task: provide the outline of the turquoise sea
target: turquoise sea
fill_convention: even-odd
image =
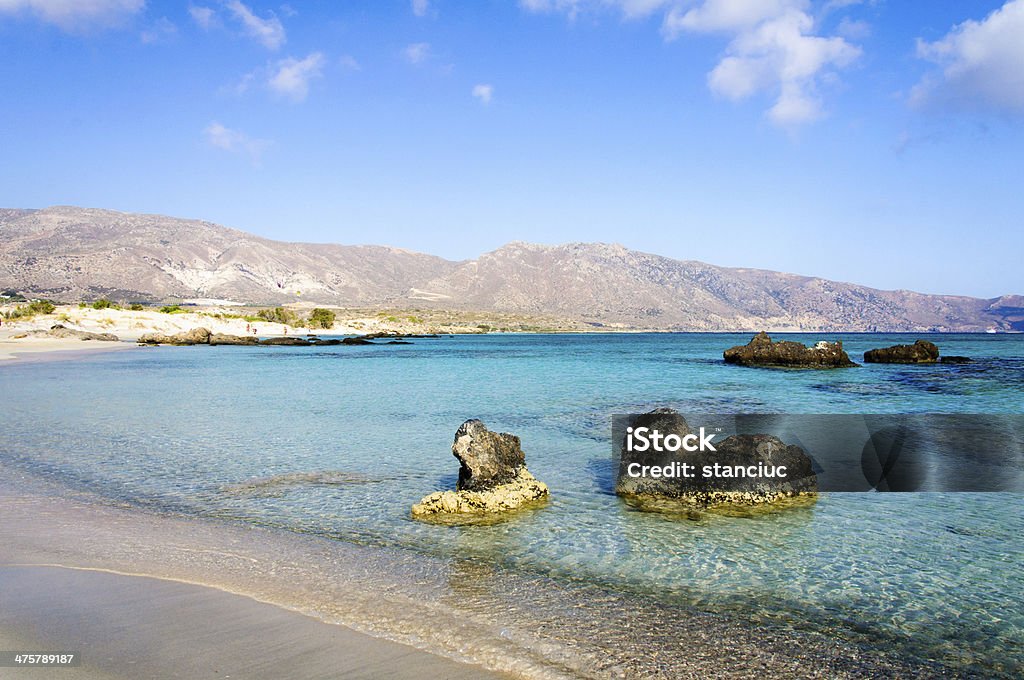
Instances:
[[[945,355],[967,355],[976,360],[965,365],[879,366],[823,371],[753,369],[725,365],[721,350],[748,341],[751,334],[583,334],[462,336],[418,339],[402,346],[141,348],[68,361],[1,366],[0,462],[66,485],[148,508],[253,523],[353,543],[442,558],[458,557],[514,573],[640,596],[666,609],[711,612],[765,626],[799,629],[894,651],[905,658],[938,663],[953,673],[1012,676],[1024,671],[1024,496],[1008,493],[824,494],[812,505],[743,517],[666,515],[633,510],[613,495],[610,415],[668,406],[699,413],[1024,413],[1024,335],[932,335]],[[464,420],[476,417],[494,429],[519,434],[531,471],[553,490],[549,504],[498,523],[448,526],[413,521],[408,507],[430,491],[454,487],[458,464],[449,451],[455,431]],[[920,335],[787,335],[802,342],[841,338],[855,362],[867,348],[911,342]]]

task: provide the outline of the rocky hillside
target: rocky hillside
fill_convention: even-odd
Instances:
[[[950,331],[1024,330],[1024,297],[1013,295],[990,299],[878,290],[857,285],[763,270],[726,268],[695,261],[681,261],[604,244],[535,245],[515,242],[471,261],[457,263],[428,255],[380,246],[347,246],[276,242],[202,221],[67,207],[38,210],[0,210],[0,287],[68,301],[103,296],[133,300],[211,298],[258,304],[305,302],[352,306],[394,306],[550,315],[587,322],[593,326],[685,330],[927,330]]]
[[[106,296],[136,300],[212,298],[262,303],[286,303],[301,299],[338,304],[380,304],[404,295],[414,284],[449,273],[456,265],[437,257],[381,246],[348,246],[276,242],[203,221],[71,207],[56,207],[35,211],[0,210],[0,286],[65,300]]]
[[[990,300],[969,297],[928,295],[906,291],[885,291],[847,283],[764,270],[719,267],[696,261],[681,261],[606,244],[570,244],[553,247],[514,242],[461,266],[423,285],[419,294],[423,301],[482,309],[540,311],[597,323],[686,330],[838,330],[861,331],[890,330],[982,331],[987,329],[1024,330],[1024,296],[1011,296]]]

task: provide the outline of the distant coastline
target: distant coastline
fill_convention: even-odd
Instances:
[[[0,362],[13,359],[38,361],[49,355],[57,354],[71,358],[80,354],[125,348],[147,333],[180,333],[203,327],[214,333],[240,336],[256,334],[260,337],[355,336],[375,333],[461,335],[500,334],[650,334],[745,334],[765,330],[774,335],[810,335],[824,340],[836,335],[877,335],[881,332],[762,328],[703,331],[595,325],[548,317],[480,312],[455,312],[432,310],[403,310],[343,309],[331,310],[336,316],[331,328],[311,328],[304,318],[310,311],[300,307],[288,308],[295,319],[292,324],[264,320],[255,314],[268,308],[215,305],[178,307],[146,307],[134,310],[115,305],[98,309],[86,304],[56,305],[50,313],[11,318],[4,317],[26,307],[25,303],[0,304]],[[91,333],[111,333],[123,342],[104,342],[40,337],[56,324]],[[941,336],[955,333],[918,330],[912,334]],[[1004,331],[1013,335],[1020,331]]]

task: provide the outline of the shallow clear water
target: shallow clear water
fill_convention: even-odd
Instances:
[[[1024,654],[1024,497],[1014,494],[826,494],[813,505],[743,517],[704,515],[693,519],[635,511],[611,494],[610,415],[668,405],[690,412],[885,413],[895,412],[1024,413],[1024,336],[940,335],[942,353],[972,356],[972,365],[875,366],[831,371],[787,371],[731,367],[720,361],[723,348],[749,341],[749,334],[645,334],[641,335],[473,336],[416,340],[409,346],[297,348],[151,348],[106,354],[78,361],[0,367],[3,400],[0,460],[104,495],[156,507],[244,520],[371,545],[383,545],[443,556],[460,555],[521,571],[609,586],[659,599],[854,639],[884,639],[911,655],[977,670],[1016,670]],[[454,430],[470,416],[521,437],[531,471],[553,489],[550,503],[494,525],[440,526],[410,520],[408,507],[428,492],[454,486],[458,463],[449,453]],[[915,340],[905,334],[840,336],[855,361],[865,349]],[[790,337],[812,343],[823,334]]]

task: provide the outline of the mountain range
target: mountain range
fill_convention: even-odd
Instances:
[[[678,260],[602,243],[575,243],[553,246],[514,242],[472,260],[458,262],[387,246],[351,246],[274,241],[204,221],[64,206],[36,209],[0,209],[0,288],[68,302],[101,297],[127,301],[156,302],[196,299],[216,299],[255,305],[306,303],[350,307],[433,308],[549,315],[585,322],[595,327],[698,331],[1024,331],[1024,295],[1007,295],[992,299],[883,290],[819,278],[764,270],[723,267],[692,260]]]

